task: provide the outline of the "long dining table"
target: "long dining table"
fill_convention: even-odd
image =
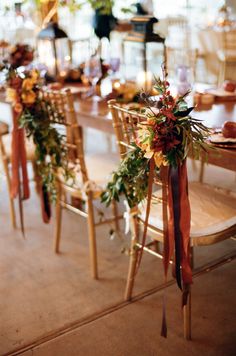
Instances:
[[[79,99],[75,101],[75,106],[79,123],[83,127],[89,127],[103,132],[109,134],[114,134],[114,130],[112,124],[112,117],[108,110],[107,101],[83,100]],[[203,121],[205,125],[213,129],[221,128],[225,121],[236,121],[236,101],[227,101],[216,103],[209,107],[205,105],[199,106],[194,109],[192,116]],[[216,149],[209,153],[208,162],[217,166],[234,171],[236,171],[236,149],[224,148],[215,146]]]
[[[104,99],[99,101],[92,98],[84,99],[75,94],[74,96],[75,100],[75,108],[79,124],[84,128],[92,128],[103,132],[107,134],[114,134],[114,130],[112,124],[112,118],[109,112],[107,103]],[[209,127],[214,129],[222,127],[225,121],[236,121],[236,101],[227,101],[223,102],[217,102],[210,106],[197,106],[192,113],[192,116],[203,121],[204,124]],[[236,149],[228,148],[216,147],[216,149],[209,153],[208,162],[210,163],[236,172]],[[5,98],[3,93],[0,94],[0,120],[4,120],[4,112],[9,116],[11,112],[9,103],[6,103]],[[9,117],[7,121],[9,122]]]

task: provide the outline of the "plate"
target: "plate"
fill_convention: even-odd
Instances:
[[[206,90],[206,92],[214,95],[218,97],[225,98],[227,98],[236,99],[236,92],[234,91],[235,92],[230,92],[226,91],[222,88],[213,88]]]
[[[236,149],[236,143],[225,144],[221,143],[214,143],[210,142],[212,146],[214,146],[218,148],[229,149]]]
[[[217,134],[212,134],[210,137],[210,142],[216,144],[220,144],[229,145],[236,144],[236,138],[226,138],[221,134],[223,133],[215,133]]]
[[[69,89],[70,89],[72,94],[83,94],[87,92],[90,88],[89,86],[76,86],[70,85],[67,85],[63,86],[63,88],[64,90]]]

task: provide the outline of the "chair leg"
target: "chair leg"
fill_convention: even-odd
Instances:
[[[10,213],[11,220],[12,226],[15,229],[17,227],[16,224],[16,217],[14,205],[14,199],[11,198],[11,183],[9,170],[8,166],[8,162],[7,158],[4,158],[3,161],[3,168],[6,176],[7,184],[8,193],[9,197]]]
[[[120,231],[120,226],[118,216],[118,211],[117,204],[115,200],[113,200],[112,203],[112,209],[114,220],[115,229],[116,231]]]
[[[125,300],[127,301],[131,300],[135,277],[137,260],[138,256],[138,250],[136,246],[136,244],[138,241],[138,225],[137,218],[133,217],[132,219],[133,225],[133,234],[132,238],[131,245],[130,257],[128,274],[126,286],[125,295]]]
[[[191,340],[191,286],[188,286],[189,290],[188,298],[187,299],[187,303],[183,308],[184,326],[184,338],[187,340]],[[190,248],[190,264],[193,271],[194,265],[194,249],[192,245]]]
[[[184,338],[187,340],[191,340],[191,287],[189,287],[189,293],[187,301],[187,303],[183,308],[184,326]]]
[[[62,213],[62,209],[60,201],[61,199],[61,189],[59,183],[58,185],[57,196],[56,207],[55,209],[56,213],[55,222],[56,226],[55,226],[54,245],[54,252],[57,253],[59,252],[59,248],[61,235],[61,227]]]
[[[205,170],[205,162],[202,160],[200,163],[200,167],[199,178],[199,182],[202,183],[203,183],[204,176]]]
[[[87,201],[88,207],[88,229],[89,241],[90,255],[90,259],[92,276],[94,279],[98,279],[97,257],[96,235],[95,228],[95,222],[94,215],[93,202],[91,194],[90,194]]]
[[[40,183],[41,179],[38,172],[38,167],[35,160],[33,160],[31,161],[33,170],[33,174],[34,178],[33,176],[35,186],[35,190],[37,194],[40,194],[41,189],[41,185]]]

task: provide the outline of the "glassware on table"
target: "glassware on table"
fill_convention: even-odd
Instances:
[[[184,65],[179,65],[177,68],[177,91],[179,95],[184,95],[187,91],[191,89],[190,76],[190,69],[188,66]]]
[[[92,85],[91,91],[90,91],[88,96],[92,96],[92,95],[96,96],[96,85],[98,81],[102,75],[101,64],[100,58],[98,57],[91,57],[90,59],[85,62],[84,69],[84,74]]]
[[[115,73],[119,71],[120,67],[120,58],[116,57],[111,57],[110,60],[110,68],[112,72],[112,73],[115,77]]]

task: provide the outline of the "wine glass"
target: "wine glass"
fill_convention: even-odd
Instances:
[[[112,57],[111,59],[110,57],[110,67],[112,71],[113,75],[115,75],[115,73],[119,71],[120,65],[120,58],[116,57]]]
[[[96,92],[96,84],[102,74],[101,66],[101,62],[99,58],[97,57],[91,57],[90,59],[85,62],[84,71],[85,76],[86,76],[91,84],[92,84],[91,93],[90,95],[94,95]]]

